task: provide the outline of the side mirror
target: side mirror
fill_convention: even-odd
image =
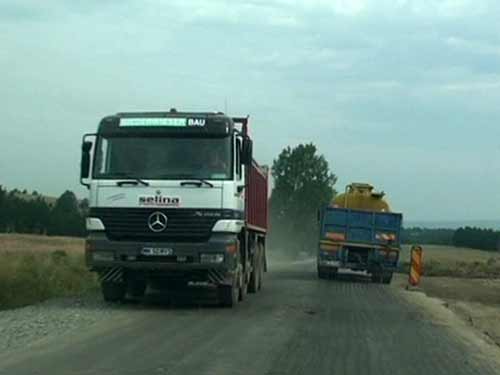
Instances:
[[[240,161],[241,159],[242,164],[247,166],[251,165],[253,154],[252,156],[253,148],[253,143],[251,139],[247,137],[246,136],[243,140],[241,154]]]
[[[89,178],[90,170],[90,166],[91,158],[90,151],[92,148],[93,143],[89,141],[84,141],[82,144],[81,166],[80,175],[80,180],[82,184],[88,187],[88,184],[84,183],[83,180]]]

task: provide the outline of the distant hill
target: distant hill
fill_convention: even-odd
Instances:
[[[491,229],[500,230],[500,220],[465,220],[461,221],[404,221],[404,227],[406,228],[417,227],[433,229],[441,228],[444,229],[456,229],[467,226],[472,227],[476,227],[484,229]]]

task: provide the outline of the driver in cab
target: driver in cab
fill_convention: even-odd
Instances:
[[[215,179],[227,178],[229,175],[229,163],[225,160],[224,155],[225,153],[219,148],[212,148],[207,151],[208,157],[208,161],[207,166],[209,178],[217,178]]]

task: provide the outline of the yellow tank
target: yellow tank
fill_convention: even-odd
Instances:
[[[335,197],[331,204],[334,208],[335,207],[364,210],[382,212],[390,212],[389,204],[383,198],[385,194],[384,192],[378,192],[374,191],[374,187],[372,185],[364,183],[352,183],[346,187],[346,192]]]

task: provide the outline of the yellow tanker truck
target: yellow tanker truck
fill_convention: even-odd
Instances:
[[[386,194],[383,192],[378,192],[374,191],[374,187],[372,185],[365,183],[352,183],[347,185],[345,193],[336,196],[332,202],[332,206],[336,207],[382,212],[390,212],[389,204],[383,198]]]
[[[370,274],[373,282],[390,283],[398,264],[400,249],[400,235],[402,220],[402,214],[391,212],[389,204],[384,198],[385,193],[375,191],[372,185],[365,183],[352,183],[346,187],[345,193],[336,196],[330,205],[322,208],[319,215],[320,225],[320,236],[317,257],[318,278],[335,278],[340,269],[348,269],[356,271],[364,271]]]

